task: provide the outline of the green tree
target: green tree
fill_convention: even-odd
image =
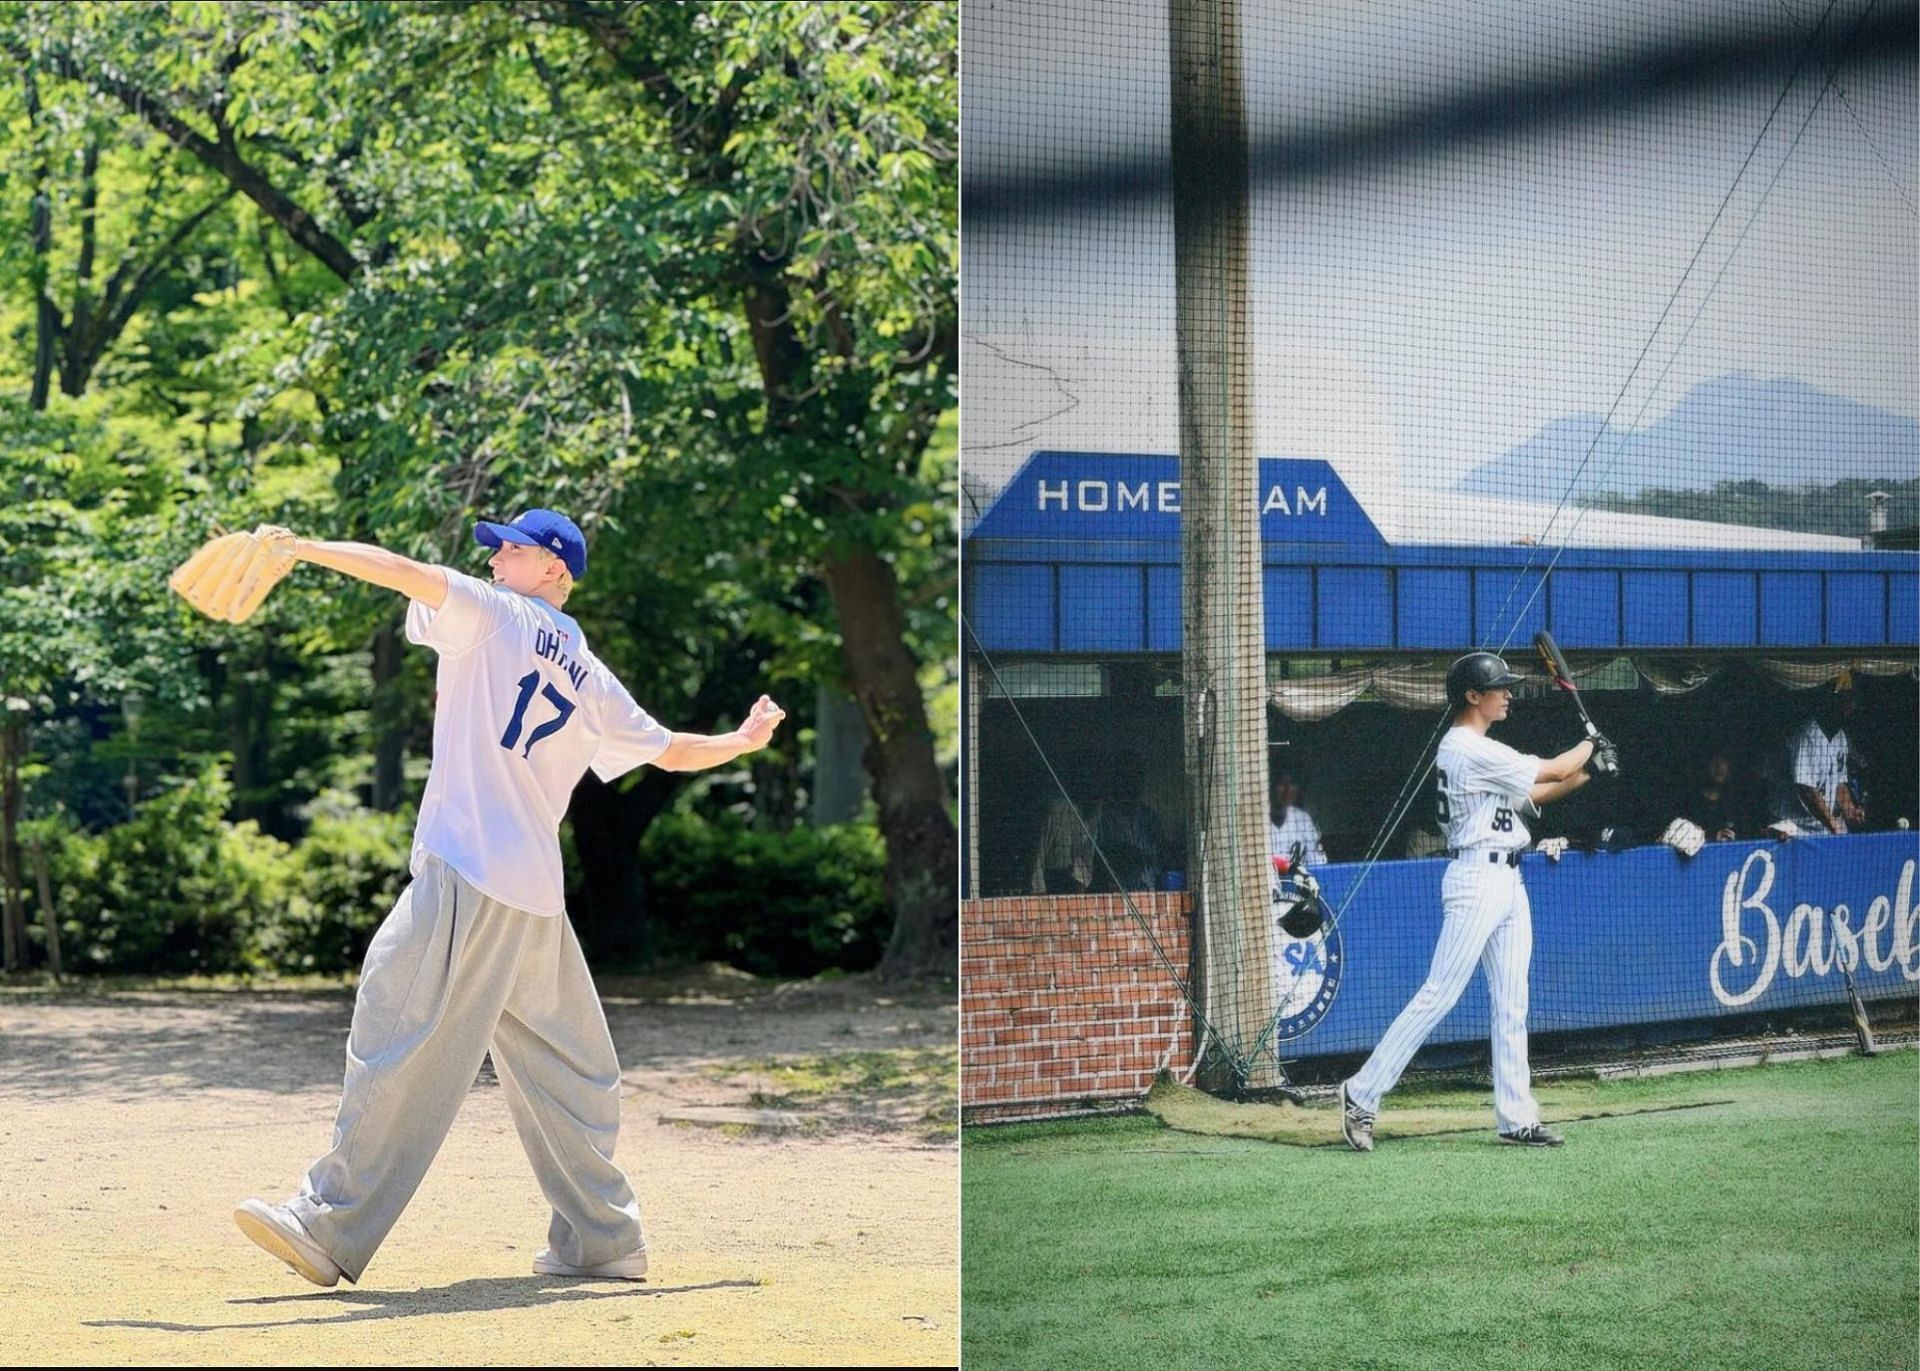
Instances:
[[[216,233],[222,284],[143,320],[138,309],[74,371],[77,395],[96,374],[124,387],[115,395],[203,425],[204,449],[176,470],[187,492],[460,564],[469,519],[539,502],[575,510],[600,558],[580,597],[596,641],[662,715],[703,728],[746,702],[727,693],[762,669],[842,680],[862,706],[896,925],[885,966],[900,975],[953,970],[955,839],[923,694],[952,672],[952,459],[928,441],[953,400],[957,18],[951,5],[258,4],[117,6],[33,4],[0,8],[0,40],[37,82],[35,99],[85,111],[64,133],[75,223],[101,222],[98,204],[141,202],[121,184],[165,167],[168,187],[124,260],[156,262],[146,296],[193,274],[176,266],[197,234]],[[371,643],[375,798],[397,802],[403,749],[419,722],[390,600],[348,592],[286,619],[303,653]],[[70,352],[104,308],[77,269],[62,293],[52,264],[86,250],[55,235],[21,288]],[[643,784],[605,799],[582,828],[629,855],[664,794]],[[236,714],[271,720],[277,705],[229,692]],[[235,761],[272,749],[235,737]],[[8,150],[29,167],[45,139]]]

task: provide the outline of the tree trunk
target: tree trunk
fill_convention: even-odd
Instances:
[[[793,828],[798,819],[799,768],[797,755],[765,751],[753,755],[747,761],[753,796],[753,823],[761,828],[784,832]]]
[[[937,765],[915,663],[905,641],[905,622],[893,569],[872,548],[855,545],[828,557],[821,568],[839,620],[847,681],[865,717],[870,737],[864,756],[873,786],[886,853],[885,885],[896,925],[880,967],[884,980],[957,975],[957,839]],[[751,267],[743,298],[768,400],[771,430],[793,432],[812,425],[837,429],[865,406],[843,396],[843,413],[833,413],[818,399],[805,415],[793,403],[793,383],[802,372],[805,354],[793,332],[791,301],[777,272],[762,263]]]
[[[38,895],[46,938],[47,956],[49,970],[56,983],[62,977],[63,967],[57,916],[51,891],[51,885],[43,845],[36,838],[29,848],[35,873]]]
[[[891,567],[871,550],[857,549],[829,559],[823,568],[839,620],[846,671],[872,736],[866,751],[886,847],[886,889],[895,914],[894,931],[881,965],[881,977],[890,980],[957,975],[957,841],[912,655],[906,648],[897,584]]]
[[[252,813],[251,789],[255,782],[251,731],[253,726],[252,716],[257,704],[250,673],[243,668],[234,674],[230,709],[227,718],[227,745],[232,758],[230,774],[232,797],[230,808],[235,821],[257,816]]]
[[[589,771],[576,788],[568,809],[582,884],[569,901],[569,913],[582,943],[595,957],[642,964],[654,961],[658,951],[651,924],[648,894],[639,860],[639,845],[647,829],[669,803],[680,782],[678,774],[650,768],[629,788],[603,783]],[[753,682],[764,645],[745,638],[703,677],[679,724],[687,732],[710,732],[728,703]]]
[[[868,788],[868,778],[863,769],[863,758],[868,739],[864,716],[857,702],[823,681],[816,689],[816,738],[810,820],[814,826],[849,822],[857,819]]]
[[[22,797],[19,775],[20,762],[25,749],[25,724],[9,711],[0,732],[0,885],[3,889],[3,914],[0,918],[0,950],[6,972],[13,972],[25,969],[24,908],[21,887],[21,867],[18,834]]]
[[[373,635],[371,670],[372,696],[370,720],[373,737],[373,771],[370,806],[378,812],[394,812],[400,807],[404,793],[403,765],[406,739],[406,703],[402,686],[403,646],[400,620],[388,619]]]
[[[273,713],[276,707],[276,693],[270,657],[265,663],[246,663],[233,675],[229,723],[229,738],[233,759],[231,778],[233,795],[231,807],[235,821],[255,820],[271,831],[276,825],[270,789],[270,748]]]
[[[51,211],[51,171],[43,152],[35,159],[33,191],[30,204],[29,237],[33,260],[30,271],[36,298],[36,324],[35,351],[28,406],[35,412],[44,412],[48,406],[62,326],[61,314],[49,294],[49,260],[52,238]],[[34,70],[30,64],[25,70],[25,106],[30,126],[37,121],[40,109]]]
[[[75,279],[73,306],[60,367],[62,394],[76,399],[83,394],[92,368],[87,362],[95,322],[91,298],[97,242],[98,170],[101,143],[97,137],[89,141],[83,156],[80,214],[81,244]]]
[[[670,799],[678,780],[674,774],[649,769],[640,782],[623,791],[587,772],[577,789],[569,811],[582,882],[577,898],[569,901],[569,913],[582,944],[595,959],[634,964],[649,964],[657,953],[650,922],[646,889],[639,860],[639,842],[646,829]]]

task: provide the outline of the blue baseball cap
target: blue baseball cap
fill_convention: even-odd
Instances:
[[[473,528],[476,543],[495,549],[505,542],[542,548],[560,557],[573,577],[583,577],[587,564],[587,555],[583,536],[577,525],[567,517],[552,510],[533,509],[519,515],[509,523],[481,521]]]

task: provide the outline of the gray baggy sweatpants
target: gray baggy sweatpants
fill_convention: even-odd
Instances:
[[[578,941],[567,918],[533,915],[483,895],[441,859],[429,855],[373,939],[364,962],[346,1053],[345,1081],[330,1151],[314,1163],[290,1209],[351,1280],[356,1281],[405,1208],[439,1149],[489,1049],[521,1141],[552,1212],[548,1244],[555,1258],[577,1266],[617,1260],[645,1247],[638,1204],[627,1178],[612,1160],[619,1125],[620,1077],[615,1050]]]

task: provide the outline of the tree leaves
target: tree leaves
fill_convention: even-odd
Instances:
[[[0,394],[26,394],[41,282],[64,319],[103,294],[116,263],[159,261],[146,290],[82,388],[0,439],[0,476],[20,498],[0,519],[0,547],[38,547],[13,563],[0,663],[44,709],[128,688],[187,709],[240,651],[230,628],[191,622],[153,588],[215,518],[233,527],[261,519],[472,568],[471,519],[544,504],[572,511],[594,543],[594,567],[575,603],[597,647],[659,714],[693,704],[702,681],[742,670],[799,685],[845,672],[821,565],[850,546],[888,561],[908,593],[905,629],[937,692],[953,676],[953,445],[928,446],[953,404],[957,222],[957,17],[952,6],[878,3],[579,6],[529,0],[510,4],[10,5],[0,9],[0,48],[36,66],[44,116],[29,121],[17,82],[0,88],[0,203],[18,227],[39,176],[51,204],[51,248],[38,268],[20,236],[0,264]],[[392,607],[391,597],[296,576],[248,627],[295,658],[358,647]],[[188,238],[157,258],[172,226],[218,200]],[[84,223],[101,264],[89,284],[79,273]],[[85,211],[84,157],[98,145],[94,208]],[[36,605],[65,627],[36,637]]]

